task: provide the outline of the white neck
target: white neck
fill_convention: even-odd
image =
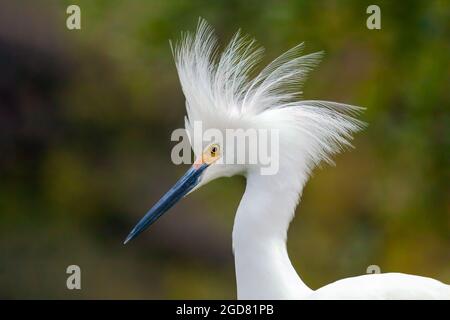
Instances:
[[[285,170],[285,174],[281,172],[274,176],[263,176],[255,173],[247,175],[247,184],[246,189],[236,214],[233,230],[233,248],[235,260],[238,299],[300,299],[306,296],[311,291],[298,276],[289,259],[286,246],[287,229],[294,214],[306,177],[296,177],[288,174],[289,170]]]

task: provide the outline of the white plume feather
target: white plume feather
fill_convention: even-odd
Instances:
[[[190,122],[200,120],[204,122],[223,123],[225,119],[236,122],[240,119],[261,118],[270,114],[271,122],[269,127],[290,128],[292,145],[296,145],[306,158],[306,164],[309,170],[322,161],[332,163],[331,155],[340,151],[343,146],[350,146],[351,134],[362,128],[364,123],[354,118],[363,108],[334,102],[320,101],[302,101],[300,89],[309,71],[319,63],[321,52],[302,55],[303,43],[287,51],[268,65],[255,77],[251,79],[250,75],[260,61],[264,50],[252,39],[237,32],[223,52],[219,53],[217,41],[212,29],[205,20],[200,19],[195,33],[183,33],[181,40],[172,48],[183,92],[186,98],[187,117],[186,122],[186,130],[191,130]]]

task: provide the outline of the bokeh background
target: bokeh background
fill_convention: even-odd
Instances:
[[[288,249],[294,265],[306,283],[315,288],[344,277],[364,274],[369,265],[376,264],[385,272],[403,272],[429,276],[450,283],[450,205],[449,201],[450,99],[450,10],[448,1],[278,1],[274,0],[170,1],[0,1],[0,298],[100,299],[131,298],[163,299],[167,298],[216,299],[235,298],[234,264],[231,248],[231,233],[234,214],[246,183],[239,177],[215,181],[182,201],[136,241],[124,247],[122,242],[132,226],[187,168],[170,163],[171,131],[183,126],[184,103],[168,41],[179,37],[181,30],[193,30],[200,15],[208,20],[216,29],[223,45],[238,28],[255,37],[266,49],[265,63],[300,42],[305,41],[307,53],[325,49],[326,55],[303,89],[305,98],[337,101],[367,107],[362,117],[370,126],[354,140],[355,149],[336,157],[337,166],[317,169],[304,191],[303,199],[289,232]],[[69,291],[66,287],[66,266],[78,264],[82,271],[82,290]],[[69,31],[66,27],[66,8],[70,3],[81,6],[81,30]],[[371,3],[381,6],[382,30],[368,30],[366,9]]]

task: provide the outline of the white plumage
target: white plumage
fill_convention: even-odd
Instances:
[[[206,128],[216,128],[220,130],[239,127],[246,128],[252,127],[283,128],[289,129],[291,149],[294,149],[291,143],[296,143],[302,156],[295,160],[302,161],[311,169],[323,160],[332,163],[330,156],[339,151],[341,146],[350,146],[351,133],[360,129],[364,123],[351,117],[361,111],[359,107],[333,102],[300,100],[301,93],[299,90],[309,71],[318,63],[322,53],[314,53],[302,56],[303,43],[291,49],[277,58],[267,66],[254,78],[250,80],[250,75],[262,57],[263,49],[257,46],[254,40],[237,33],[219,56],[217,41],[211,28],[204,20],[200,20],[196,34],[184,33],[182,39],[173,49],[179,77],[186,100],[187,117],[186,122],[186,130],[192,131],[191,122],[201,121]],[[197,153],[202,150],[193,150]]]
[[[287,231],[304,186],[313,168],[324,161],[331,163],[331,156],[350,144],[352,134],[363,127],[363,123],[354,118],[362,108],[334,102],[301,100],[299,89],[309,71],[318,63],[321,53],[301,55],[303,44],[298,45],[276,59],[255,76],[251,77],[264,51],[251,39],[237,33],[220,55],[213,31],[204,20],[200,20],[196,33],[184,33],[180,42],[172,47],[181,84],[186,100],[187,117],[186,126],[195,153],[200,159],[206,142],[200,142],[201,149],[196,150],[192,125],[196,121],[201,121],[204,128],[213,128],[224,131],[228,128],[255,128],[278,129],[280,133],[279,172],[274,175],[263,175],[250,164],[234,165],[211,163],[201,174],[195,189],[218,177],[242,174],[247,178],[246,188],[235,217],[232,237],[236,272],[238,299],[428,299],[439,298],[450,299],[450,286],[430,278],[394,273],[366,275],[340,280],[317,290],[310,289],[297,274],[289,259],[286,248]],[[161,204],[157,204],[131,233],[128,238],[132,238],[160,216]],[[230,151],[221,145],[223,157]],[[179,193],[180,187],[178,183],[171,192]]]

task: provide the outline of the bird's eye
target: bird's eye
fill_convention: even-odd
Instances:
[[[215,157],[217,153],[218,149],[219,148],[215,145],[211,147],[210,154],[212,157]]]
[[[220,149],[219,145],[215,144],[208,146],[205,150],[202,156],[203,163],[204,162],[208,164],[211,164],[220,158]]]

